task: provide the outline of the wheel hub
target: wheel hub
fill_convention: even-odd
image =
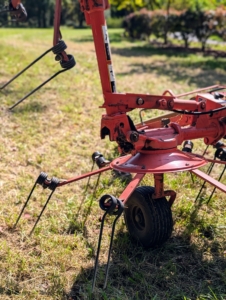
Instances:
[[[133,216],[135,225],[139,230],[143,230],[145,227],[145,221],[144,216],[142,211],[139,207],[135,207],[133,212]]]

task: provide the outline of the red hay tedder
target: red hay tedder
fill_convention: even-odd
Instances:
[[[176,197],[176,191],[164,189],[164,173],[183,171],[188,171],[196,175],[220,190],[226,193],[226,186],[219,181],[212,178],[210,173],[214,163],[219,163],[226,166],[226,152],[223,143],[219,141],[226,136],[226,99],[225,86],[214,85],[184,94],[176,95],[170,90],[166,90],[161,95],[122,93],[117,92],[107,27],[104,15],[104,11],[109,8],[108,0],[80,0],[81,9],[85,15],[86,23],[91,26],[92,30],[104,101],[101,107],[106,112],[102,115],[100,132],[101,138],[109,137],[110,141],[117,142],[120,156],[109,163],[99,152],[95,152],[92,157],[100,169],[67,180],[61,181],[54,177],[48,178],[47,174],[42,172],[39,176],[16,221],[15,227],[20,219],[36,185],[52,190],[31,232],[32,233],[56,188],[110,170],[134,174],[133,178],[118,198],[108,194],[101,197],[100,206],[105,212],[102,220],[93,283],[94,289],[104,221],[107,214],[116,216],[113,224],[105,282],[106,287],[110,255],[116,221],[123,212],[127,228],[132,237],[146,248],[163,243],[170,237],[173,226],[171,207]],[[71,68],[75,65],[74,57],[65,53],[66,46],[62,40],[60,29],[61,0],[56,0],[53,47],[46,52],[1,88],[6,86],[47,53],[52,50],[63,69],[23,98],[9,109],[12,109],[30,95],[58,74]],[[135,109],[150,109],[165,110],[170,112],[162,116],[135,125],[127,113]],[[204,144],[216,147],[215,157],[211,160],[205,157],[205,153],[201,156],[192,153],[192,140],[204,138]],[[11,0],[9,10],[15,18],[23,19],[27,13],[19,1]],[[154,175],[154,187],[139,186],[141,181],[148,172]],[[211,163],[206,174],[198,169],[208,163]],[[192,94],[190,101],[184,98]],[[182,150],[177,149],[183,144]]]

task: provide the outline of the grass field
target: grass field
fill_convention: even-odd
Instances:
[[[174,189],[177,193],[177,198],[173,206],[174,230],[171,238],[162,246],[147,251],[131,242],[122,217],[118,223],[113,245],[112,258],[107,289],[103,290],[103,286],[111,226],[111,219],[107,222],[102,243],[98,276],[94,294],[91,294],[94,262],[100,226],[99,217],[103,215],[97,200],[105,193],[119,196],[126,183],[115,177],[109,172],[102,175],[97,190],[93,193],[97,178],[92,178],[87,191],[85,191],[87,180],[77,182],[56,190],[40,222],[32,236],[28,235],[50,191],[38,187],[16,230],[12,229],[20,210],[40,172],[63,179],[67,179],[91,170],[92,165],[91,156],[94,151],[101,151],[108,160],[117,156],[116,145],[107,140],[100,140],[99,133],[101,115],[104,111],[99,108],[103,101],[93,42],[90,30],[76,30],[63,28],[62,33],[68,48],[66,53],[73,54],[77,62],[76,67],[60,75],[13,110],[9,111],[9,107],[26,94],[61,68],[51,53],[0,93],[0,112],[1,116],[0,157],[0,300],[15,299],[116,299],[189,300],[226,299],[226,202],[224,193],[216,191],[211,201],[207,204],[212,187],[207,184],[201,198],[195,201],[202,182],[194,177],[194,183],[188,172],[165,175],[166,189]],[[144,42],[132,42],[121,39],[122,30],[109,30],[118,92],[125,92],[161,94],[169,88],[176,94],[219,83],[225,84],[226,72],[226,58],[215,58],[197,53],[188,53],[154,47]],[[52,30],[22,29],[0,29],[1,52],[0,69],[0,79],[1,85],[37,57],[52,46]],[[195,152],[202,153],[205,147],[202,141],[195,141]],[[151,175],[144,178],[142,185],[153,185],[153,179]],[[222,169],[216,166],[211,174],[217,179]],[[130,113],[134,121],[139,122],[138,111]],[[158,113],[153,111],[144,117],[152,117]]]

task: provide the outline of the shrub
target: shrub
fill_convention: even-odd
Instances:
[[[215,11],[211,10],[209,11],[197,11],[197,16],[196,20],[194,24],[195,26],[195,34],[197,38],[201,43],[202,47],[202,51],[205,51],[206,43],[208,39],[211,35],[215,34],[217,30],[218,21],[216,19],[215,15]]]
[[[189,45],[189,39],[195,36],[195,25],[197,17],[197,13],[194,12],[190,10],[186,10],[188,11],[183,11],[179,13],[176,15],[171,16],[171,19],[172,27],[171,31],[175,33],[179,33],[181,38],[183,39],[186,50],[187,49]]]
[[[220,7],[216,9],[215,14],[215,20],[217,21],[216,28],[216,34],[222,38],[224,40],[226,40],[226,10],[224,8]]]
[[[156,10],[152,12],[151,17],[151,25],[152,33],[158,38],[162,38],[164,39],[164,43],[167,44],[167,39],[168,33],[173,31],[173,29],[175,18],[179,13],[179,12],[172,10],[169,11],[169,12],[165,10]]]
[[[140,39],[144,37],[148,39],[151,33],[151,14],[148,10],[144,9],[138,12],[132,13],[127,16],[123,19],[123,21],[122,25],[125,30],[125,35],[133,39]]]
[[[185,48],[189,47],[190,39],[196,37],[201,44],[202,51],[205,51],[207,41],[211,35],[216,35],[216,34],[226,40],[226,10],[220,7],[215,10],[204,11],[199,9],[195,10],[178,11],[172,10],[168,11],[164,10],[160,10],[148,11],[144,9],[138,12],[132,13],[123,19],[123,26],[125,30],[125,35],[133,39],[139,39],[143,37],[149,37],[152,32],[157,38],[163,38],[166,45],[167,43],[168,32],[179,33],[184,42]]]

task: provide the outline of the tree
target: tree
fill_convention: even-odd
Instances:
[[[151,33],[151,12],[145,9],[143,9],[138,12],[135,12],[130,14],[124,18],[123,22],[123,26],[125,29],[125,34],[129,36],[130,38],[135,39],[140,39],[144,37],[149,38],[149,37]]]
[[[216,19],[215,18],[215,11],[213,10],[209,10],[211,11],[198,11],[197,14],[197,19],[195,25],[195,32],[196,36],[201,43],[203,52],[205,51],[206,43],[209,37],[215,33],[216,33],[218,23]]]
[[[32,0],[23,0],[23,3],[28,13],[28,24],[31,26],[39,27],[40,28],[44,28],[48,27],[53,24],[53,18],[54,12],[55,0],[44,0],[40,1]]]
[[[195,27],[197,24],[197,13],[189,9],[183,12],[178,15],[171,16],[171,21],[173,25],[173,30],[175,33],[179,32],[184,42],[185,48],[188,49],[189,44],[189,40],[190,38],[195,36]]]
[[[23,3],[28,13],[28,22],[29,26],[34,27],[45,28],[51,26],[53,26],[54,16],[55,4],[55,0],[44,0],[40,1],[32,0],[22,0]],[[80,5],[78,0],[62,0],[61,24],[70,23],[76,24],[77,23],[79,27],[82,27],[84,19],[84,16],[80,9]]]
[[[84,14],[80,8],[80,4],[78,0],[69,0],[69,2],[67,6],[65,6],[66,8],[63,12],[66,24],[70,23],[74,25],[72,26],[76,26],[76,23],[78,27],[81,28],[83,27],[84,19],[85,21]]]

